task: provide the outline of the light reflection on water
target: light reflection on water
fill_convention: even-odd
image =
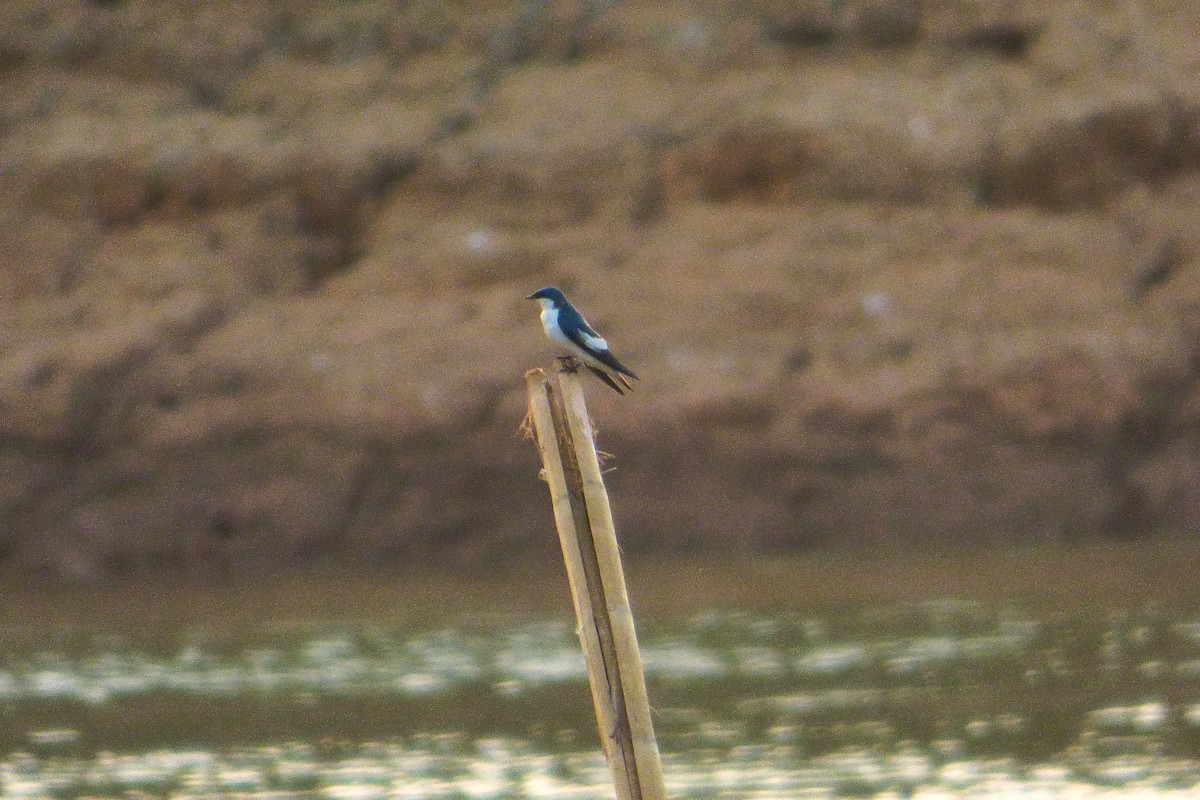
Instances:
[[[1200,624],[1192,612],[1042,616],[953,600],[822,614],[706,612],[681,623],[643,623],[641,638],[670,792],[686,798],[954,797],[1193,797],[1200,793]],[[48,632],[32,647],[27,632],[0,643],[0,798],[170,796],[177,800],[233,794],[265,798],[507,798],[612,796],[608,772],[598,752],[582,663],[570,620],[515,621],[503,626],[442,625],[426,629],[353,624],[272,626],[220,636],[210,628],[141,642],[136,635],[91,637],[76,630]]]

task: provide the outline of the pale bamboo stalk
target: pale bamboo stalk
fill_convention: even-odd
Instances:
[[[559,393],[541,369],[526,373],[530,414],[533,420],[543,464],[542,476],[548,483],[558,532],[577,618],[576,630],[585,659],[601,742],[611,771],[617,800],[643,800],[637,775],[636,756],[629,745],[630,737],[615,737],[611,735],[619,726],[619,712],[612,702],[613,689],[607,678],[614,668],[607,664],[598,618],[607,616],[597,580],[589,580],[588,573],[599,575],[595,566],[594,548],[589,544],[581,548],[581,541],[590,541],[587,513],[574,452]],[[589,548],[591,552],[592,570],[588,569]],[[611,643],[610,634],[604,637]]]
[[[603,590],[614,641],[624,706],[643,800],[665,800],[666,794],[660,756],[652,721],[642,662],[610,505],[595,447],[593,431],[580,385],[574,374],[560,374],[559,383],[576,453]]]

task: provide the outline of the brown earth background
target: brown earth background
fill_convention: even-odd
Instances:
[[[623,399],[593,381],[588,386],[625,549],[877,547],[1195,536],[1200,514],[1200,5],[1190,1],[802,0],[795,2],[58,2],[5,0],[0,16],[0,550],[7,568],[81,580],[140,569],[193,569],[321,558],[423,562],[554,552],[551,518],[532,443],[521,439],[524,371],[551,358],[526,293],[551,282],[562,286],[643,380]]]

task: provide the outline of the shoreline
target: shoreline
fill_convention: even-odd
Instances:
[[[687,616],[713,608],[790,612],[849,606],[955,599],[989,605],[1012,604],[1071,613],[1193,606],[1200,595],[1200,542],[1159,542],[1033,546],[1014,548],[942,548],[923,550],[824,551],[819,553],[754,555],[730,553],[626,555],[625,566],[634,613],[649,620]],[[573,614],[562,564],[544,559],[490,566],[412,568],[387,565],[309,564],[212,581],[177,574],[139,575],[117,583],[33,585],[28,577],[6,574],[0,580],[5,602],[0,609],[0,624],[6,632],[82,628],[100,631],[168,630],[191,626],[254,627],[353,620],[408,625]]]

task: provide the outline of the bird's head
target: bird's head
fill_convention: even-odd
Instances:
[[[552,307],[556,308],[560,307],[566,303],[565,295],[557,288],[552,286],[548,286],[540,289],[529,295],[526,299],[537,300],[545,307]]]

